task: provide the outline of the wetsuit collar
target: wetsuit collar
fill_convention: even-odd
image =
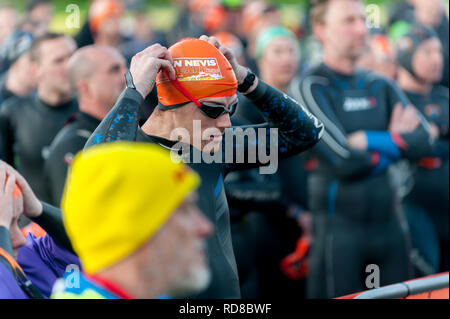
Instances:
[[[115,295],[123,299],[133,299],[133,297],[129,294],[121,287],[115,283],[110,280],[104,278],[97,275],[89,275],[85,274],[86,277],[98,285],[99,285]]]
[[[38,92],[35,92],[35,98],[38,102],[39,105],[45,109],[56,110],[63,110],[70,107],[75,103],[76,103],[76,99],[73,97],[68,101],[67,102],[56,105],[51,105],[45,102],[39,97]]]
[[[176,144],[180,142],[176,141],[171,141],[161,137],[152,135],[147,135],[139,126],[138,129],[138,133],[136,133],[145,139],[149,141],[160,145],[165,148],[170,150],[174,150],[173,147]]]
[[[354,77],[360,70],[361,69],[356,68],[352,74],[347,74],[341,73],[331,68],[324,63],[322,61],[322,66],[330,76],[339,77],[346,79],[350,79]]]
[[[102,121],[98,119],[87,113],[81,111],[77,113],[77,117],[82,120],[89,123],[90,124],[95,125],[96,128],[101,122]]]

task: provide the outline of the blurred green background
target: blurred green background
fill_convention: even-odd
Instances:
[[[143,1],[134,1],[141,3],[133,10],[146,11],[153,26],[156,29],[167,31],[173,26],[179,14],[178,7],[168,0],[147,0]],[[51,26],[52,31],[62,32],[73,35],[80,31],[76,28],[66,28],[66,20],[70,13],[65,11],[69,4],[76,4],[80,11],[80,24],[82,25],[87,16],[89,5],[92,0],[52,0],[55,7],[55,16]],[[309,2],[308,0],[270,0],[268,1],[280,6],[284,24],[290,27],[295,28],[299,26],[304,16],[305,9]],[[381,25],[387,20],[387,13],[390,7],[396,3],[404,0],[366,0],[365,4],[376,4],[380,10]],[[14,7],[23,12],[29,1],[27,0],[0,0],[0,5],[9,5]],[[449,4],[449,0],[444,1],[448,13]],[[133,14],[131,9],[128,14]]]

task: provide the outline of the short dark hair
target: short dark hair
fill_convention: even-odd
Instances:
[[[42,43],[46,41],[64,37],[66,37],[66,35],[61,33],[46,33],[34,39],[34,40],[29,50],[30,59],[35,62],[40,60],[40,47]]]

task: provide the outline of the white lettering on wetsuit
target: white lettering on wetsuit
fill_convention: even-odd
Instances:
[[[356,98],[352,97],[345,97],[344,104],[343,102],[343,107],[344,111],[348,112],[365,110],[370,109],[376,106],[376,99],[373,97],[360,97]]]

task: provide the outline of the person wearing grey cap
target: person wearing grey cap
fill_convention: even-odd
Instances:
[[[13,96],[22,97],[28,96],[36,87],[36,80],[31,70],[31,63],[28,52],[33,40],[33,36],[29,33],[24,32],[20,30],[16,30],[7,37],[0,50],[0,68],[5,72],[0,77],[0,109],[2,102]]]

